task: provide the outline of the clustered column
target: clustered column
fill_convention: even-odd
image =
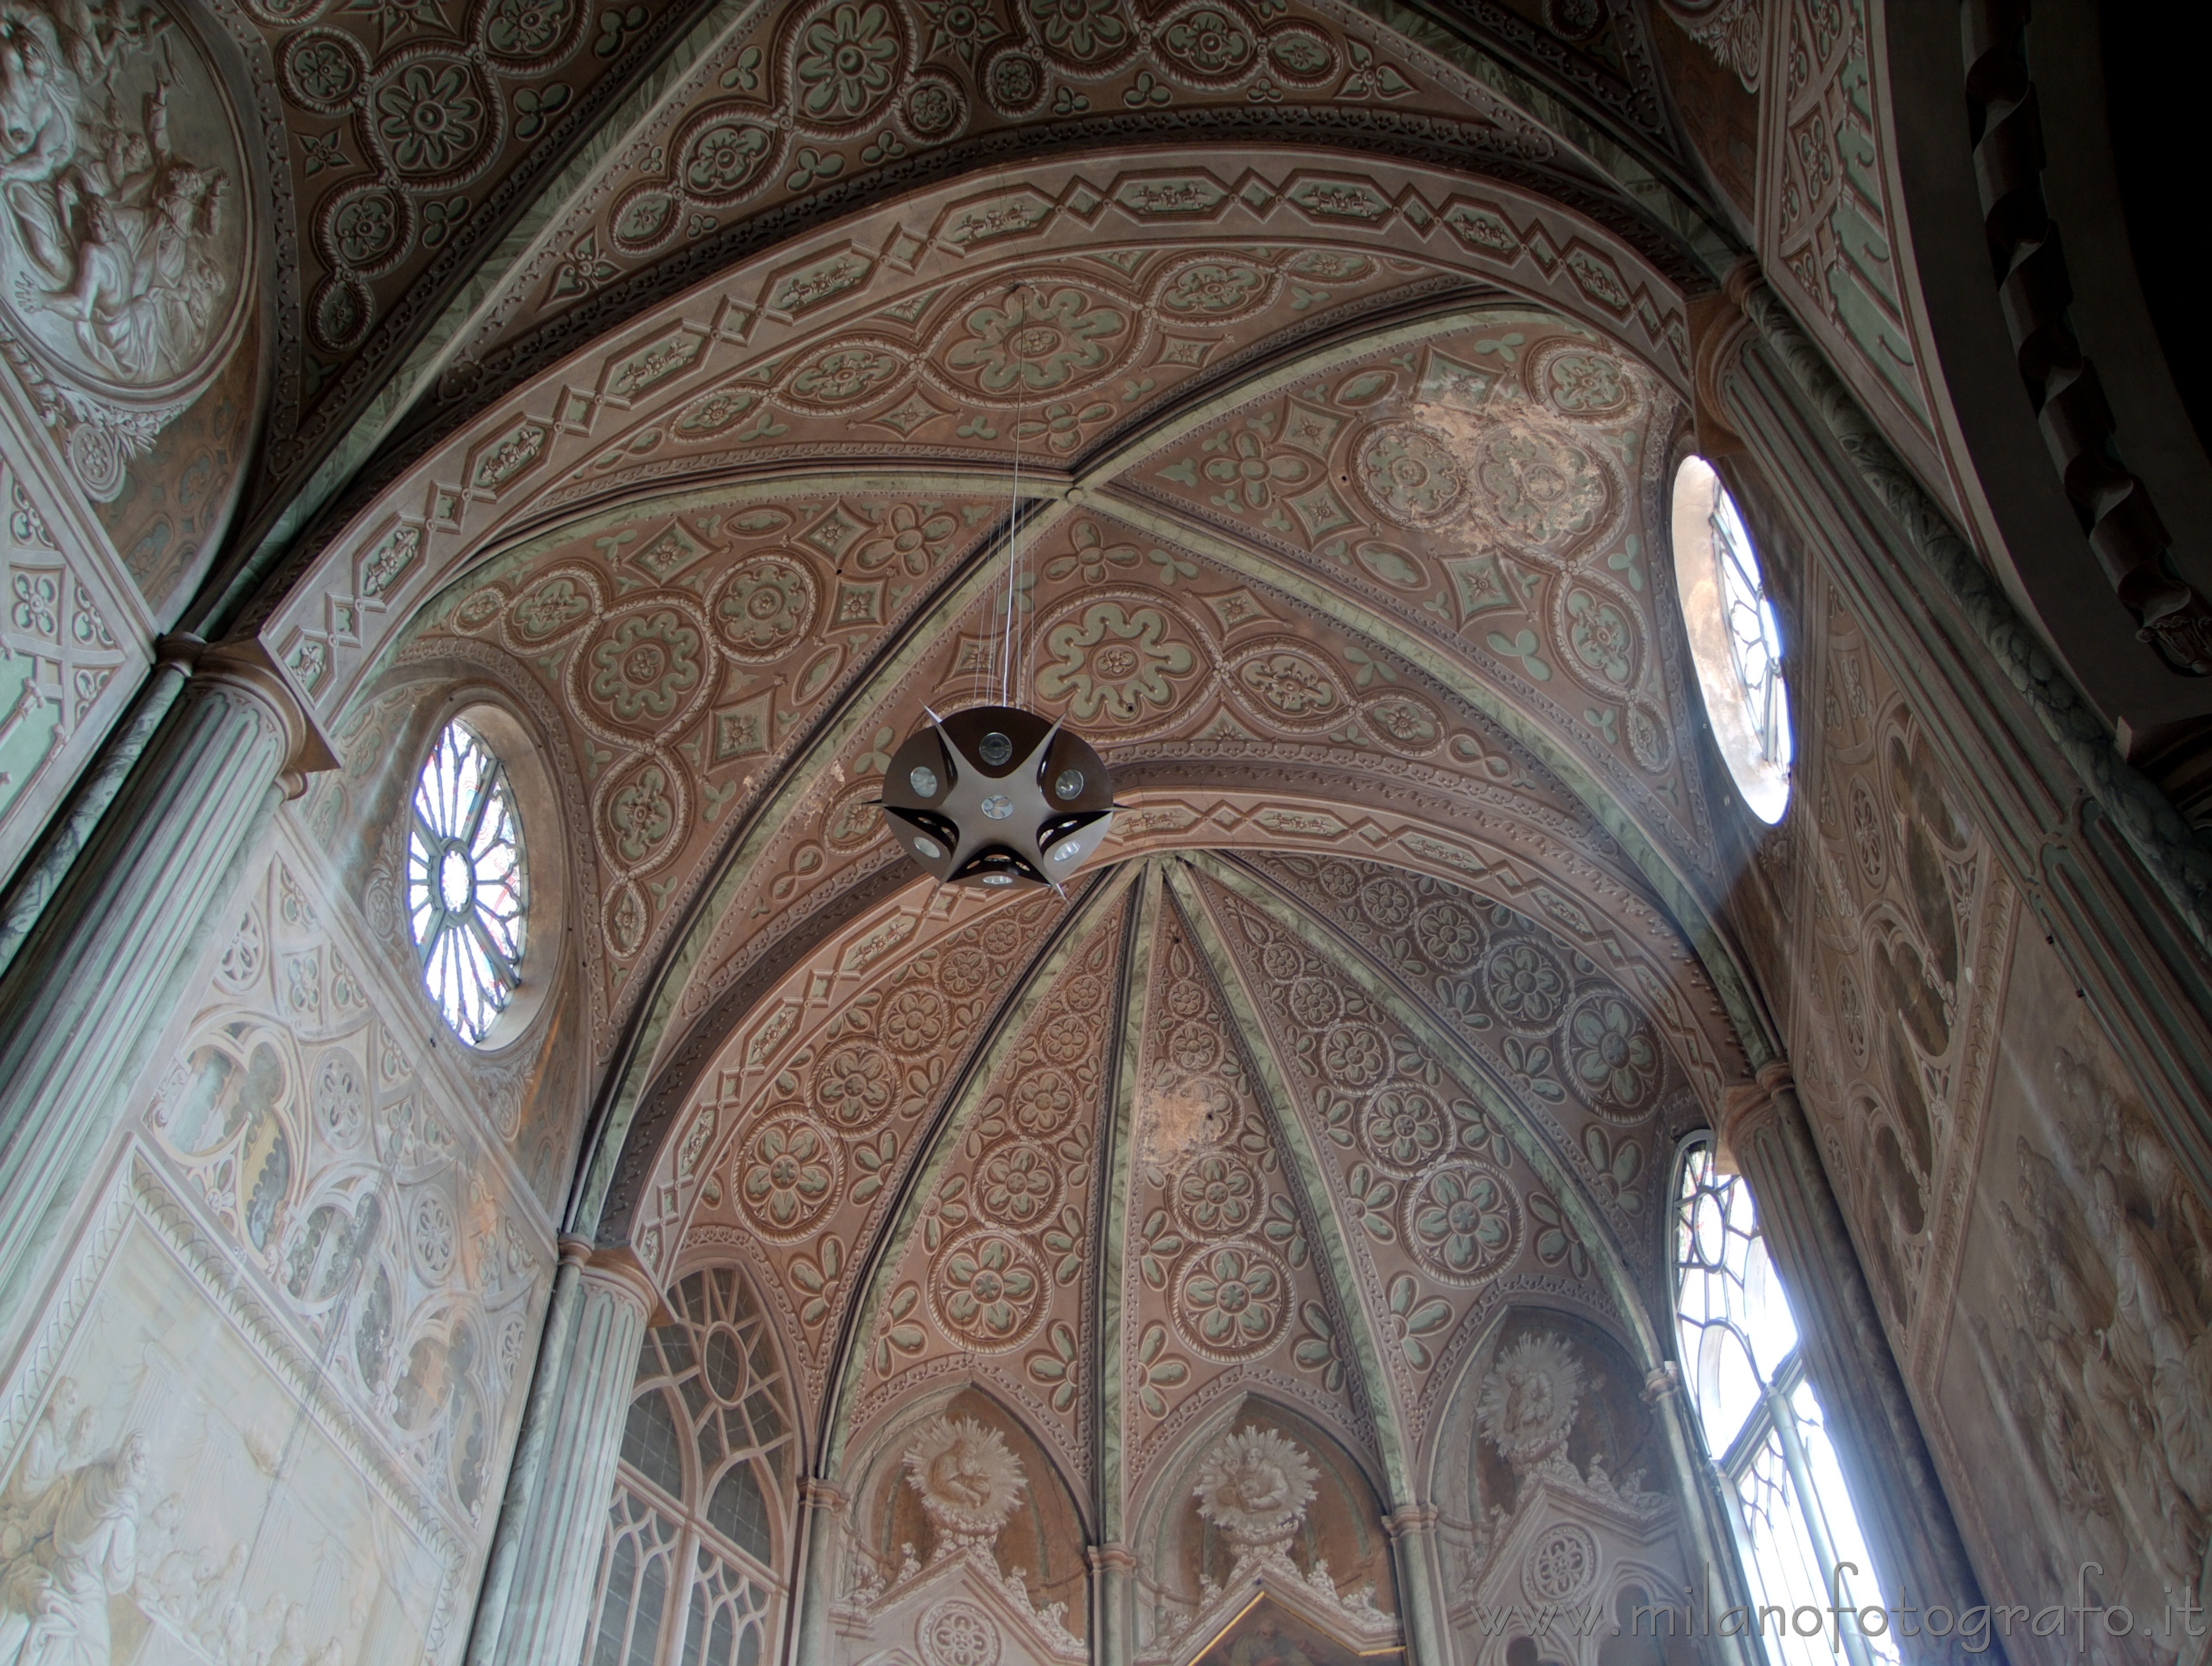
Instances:
[[[213,911],[231,897],[240,863],[298,776],[289,769],[309,748],[307,720],[281,677],[247,645],[204,651],[189,642],[194,672],[157,738],[9,970],[0,995],[0,1336],[20,1336],[43,1262],[125,1110],[125,1096],[151,1041],[173,1011],[181,982],[213,925]]]
[[[596,1250],[582,1239],[563,1238],[555,1293],[467,1657],[469,1666],[544,1666],[581,1659],[624,1426],[645,1330],[659,1302],[659,1293],[634,1254],[624,1249]]]
[[[1807,1374],[1817,1396],[1884,1595],[1893,1606],[1941,1604],[1960,1613],[1979,1603],[1978,1585],[1965,1552],[1786,1064],[1765,1066],[1754,1085],[1735,1091],[1724,1108],[1722,1140],[1753,1194],[1765,1243],[1789,1296]],[[1908,1659],[1947,1660],[1958,1645],[1923,1636],[1917,1643],[1899,1636]]]

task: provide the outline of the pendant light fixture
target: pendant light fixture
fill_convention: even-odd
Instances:
[[[941,883],[1001,888],[1024,885],[1060,885],[1079,868],[1109,832],[1115,806],[1109,774],[1099,752],[1064,725],[1013,704],[1023,645],[1018,623],[1020,608],[1020,422],[1018,410],[1014,427],[1012,503],[1007,540],[1003,621],[998,634],[999,703],[974,705],[944,717],[927,708],[929,723],[908,737],[891,757],[880,806],[893,834],[913,860]]]

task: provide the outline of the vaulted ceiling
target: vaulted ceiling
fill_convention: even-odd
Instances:
[[[1218,1404],[1260,1387],[1373,1462],[1382,1491],[1412,1497],[1468,1352],[1517,1304],[1575,1314],[1649,1359],[1668,1151],[1765,1053],[1763,1019],[1718,927],[1738,810],[1709,763],[1663,538],[1665,489],[1687,423],[1690,296],[1710,282],[1634,12],[1608,13],[1572,43],[1505,7],[1397,31],[1339,6],[833,3],[714,18],[450,304],[398,255],[373,278],[326,238],[304,302],[340,445],[248,618],[346,763],[311,802],[311,825],[374,827],[426,692],[491,690],[542,744],[568,919],[556,981],[591,1119],[568,1222],[670,1277],[702,1253],[744,1261],[779,1328],[821,1472],[916,1392],[962,1376],[1011,1404],[1070,1479],[1138,1474]],[[939,893],[884,839],[873,803],[896,743],[937,709],[1006,695],[1072,724],[1106,755],[1123,809],[1091,870],[1066,898]],[[353,392],[387,319],[445,307],[373,410]],[[537,9],[481,22],[509,46],[579,26]],[[372,915],[392,893],[398,853],[372,836],[363,859]],[[304,441],[252,524],[317,465]],[[431,202],[395,196],[391,223],[419,238]]]

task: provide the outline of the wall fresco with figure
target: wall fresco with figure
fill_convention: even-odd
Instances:
[[[554,1258],[550,1222],[507,1149],[497,1109],[401,964],[362,925],[288,812],[252,860],[137,1089],[100,1187],[64,1251],[44,1314],[9,1370],[0,1421],[0,1660],[270,1662],[335,1666],[459,1656],[532,1360]]]

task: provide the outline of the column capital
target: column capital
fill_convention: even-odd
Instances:
[[[1094,1572],[1133,1573],[1137,1566],[1135,1556],[1126,1546],[1119,1543],[1103,1543],[1086,1547],[1086,1561]]]
[[[1727,415],[1722,385],[1747,342],[1757,331],[1743,309],[1736,285],[1762,281],[1755,260],[1745,255],[1730,269],[1720,294],[1702,296],[1688,303],[1687,316],[1691,337],[1693,422],[1698,450],[1708,459],[1742,452],[1745,443]]]
[[[1752,1081],[1723,1090],[1715,1133],[1717,1164],[1724,1174],[1739,1173],[1737,1156],[1743,1145],[1774,1117],[1778,1101],[1784,1094],[1794,1094],[1794,1075],[1787,1060],[1777,1057],[1761,1067]]]
[[[1402,1540],[1413,1535],[1433,1531],[1441,1517],[1439,1509],[1432,1504],[1410,1502],[1401,1505],[1383,1517],[1382,1524],[1389,1536],[1394,1540]]]
[[[835,1512],[842,1510],[850,1500],[845,1492],[822,1478],[808,1475],[801,1478],[799,1487],[800,1500],[809,1509]]]
[[[617,1290],[635,1301],[644,1314],[648,1328],[672,1323],[674,1318],[656,1281],[633,1250],[627,1245],[592,1246],[586,1254],[575,1255],[570,1248],[580,1240],[564,1237],[561,1246],[562,1262],[577,1264],[586,1280]]]
[[[258,638],[236,639],[211,645],[185,632],[160,638],[155,646],[158,663],[180,665],[193,679],[186,689],[218,690],[243,693],[264,708],[281,734],[285,752],[278,776],[289,799],[304,793],[307,775],[338,768],[340,759],[318,722]]]

